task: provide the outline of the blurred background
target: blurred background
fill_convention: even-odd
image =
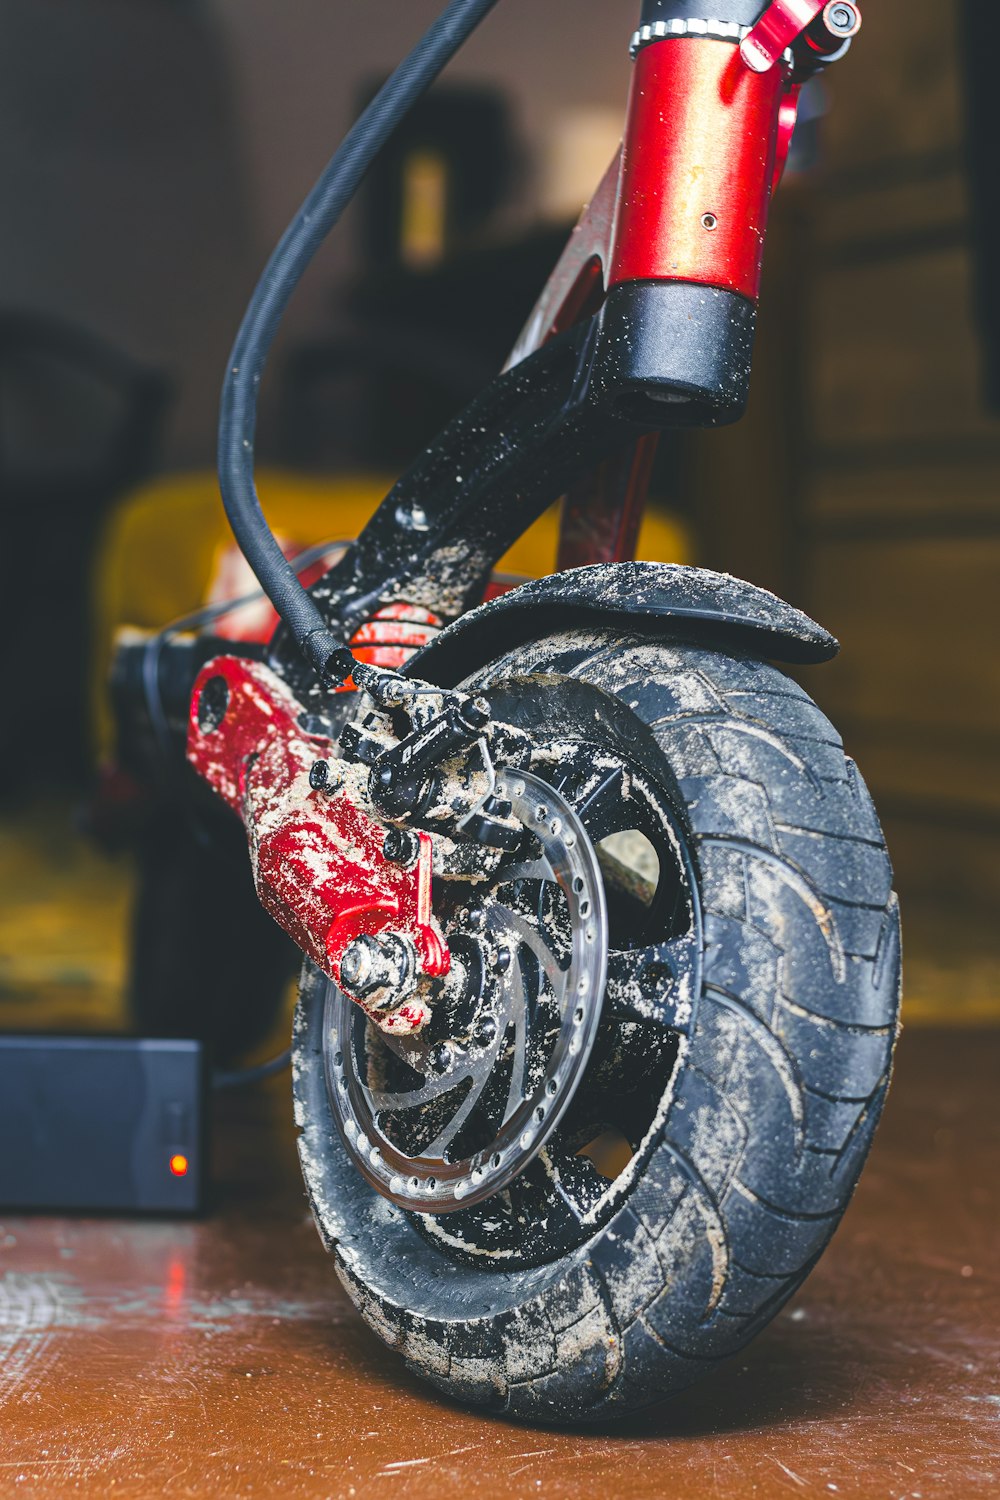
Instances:
[[[218,388],[231,337],[265,256],[358,109],[438,9],[438,0],[375,7],[351,0],[0,0],[0,570],[4,615],[0,733],[0,1027],[121,1025],[142,904],[164,907],[132,839],[109,833],[92,810],[113,747],[104,689],[113,630],[127,624],[150,630],[247,584],[227,539],[212,472]],[[833,719],[875,793],[897,871],[907,949],[905,1017],[913,1021],[1000,1022],[999,633],[994,622],[1000,557],[1000,297],[990,276],[1000,245],[994,108],[972,4],[878,0],[850,57],[809,90],[791,168],[773,208],[750,414],[739,427],[663,442],[640,555],[725,569],[776,590],[839,635],[842,657],[802,679]],[[266,381],[259,452],[264,507],[286,541],[301,545],[353,535],[402,466],[503,361],[576,216],[617,148],[628,84],[634,0],[505,0],[390,148],[295,298]],[[527,575],[552,569],[556,521],[547,516],[503,564]]]

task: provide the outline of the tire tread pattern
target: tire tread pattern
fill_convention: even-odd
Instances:
[[[618,1215],[554,1287],[526,1272],[514,1312],[437,1321],[387,1311],[345,1265],[341,1272],[362,1309],[418,1372],[452,1395],[537,1420],[600,1421],[677,1391],[754,1336],[798,1286],[834,1231],[864,1162],[887,1088],[897,1027],[900,965],[898,912],[884,840],[866,788],[834,729],[800,687],[768,664],[689,644],[568,632],[501,659],[489,677],[542,672],[579,677],[621,698],[650,727],[685,797],[700,874],[706,938],[704,987],[655,1153]]]

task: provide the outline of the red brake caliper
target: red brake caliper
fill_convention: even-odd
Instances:
[[[431,1014],[425,1002],[416,996],[394,1003],[408,978],[446,976],[450,965],[449,949],[431,909],[434,839],[424,831],[403,836],[406,863],[385,857],[387,828],[365,811],[368,766],[335,758],[331,740],[303,733],[299,721],[304,709],[288,688],[266,665],[227,655],[208,662],[196,681],[190,711],[188,757],[195,769],[246,823],[254,878],[260,902],[315,964],[341,985],[341,963],[349,953],[351,982],[343,987],[364,997],[361,1002],[385,1031],[408,1032],[421,1028]]]

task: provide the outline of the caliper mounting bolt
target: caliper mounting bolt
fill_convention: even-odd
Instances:
[[[481,730],[489,723],[492,716],[492,710],[488,699],[481,695],[471,699],[460,706],[458,710],[458,716],[461,723],[470,730],[475,731]]]
[[[316,761],[310,769],[309,778],[310,787],[314,790],[321,790],[326,789],[330,781],[330,767],[328,761],[321,759]]]
[[[383,855],[389,861],[408,867],[415,862],[419,854],[419,837],[409,830],[398,828],[390,828],[386,834],[383,846]]]

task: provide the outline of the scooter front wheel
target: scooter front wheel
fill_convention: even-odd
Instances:
[[[900,996],[898,915],[883,838],[866,789],[830,724],[798,685],[764,662],[690,643],[576,630],[513,651],[476,678],[499,716],[528,730],[536,750],[528,773],[499,772],[525,836],[472,901],[434,892],[450,944],[470,978],[460,1007],[441,1007],[440,1037],[390,1044],[322,974],[306,965],[295,1025],[295,1088],[302,1165],[315,1216],[344,1284],[370,1326],[418,1372],[458,1399],[535,1420],[594,1422],[647,1405],[682,1388],[755,1335],[800,1283],[833,1233],[862,1168],[888,1084]]]

